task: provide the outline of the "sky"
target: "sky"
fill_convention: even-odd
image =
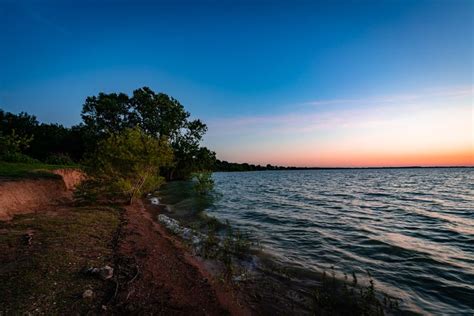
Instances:
[[[170,95],[179,100],[193,116],[206,122],[209,129],[203,143],[216,152],[218,157],[227,161],[299,166],[344,167],[435,165],[474,165],[473,48],[474,36],[474,2],[469,0],[392,1],[263,1],[235,0],[179,1],[36,1],[0,0],[0,109],[16,113],[22,111],[36,115],[42,122],[57,122],[69,126],[80,123],[80,114],[85,98],[102,92],[123,92],[131,94],[134,89],[145,86]]]

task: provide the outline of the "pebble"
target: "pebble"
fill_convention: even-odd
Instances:
[[[150,198],[150,200],[151,204],[155,205],[159,205],[160,203],[159,198],[155,197],[154,197]]]
[[[94,294],[92,290],[88,289],[89,290],[85,290],[82,295],[83,299],[88,299],[92,298]]]

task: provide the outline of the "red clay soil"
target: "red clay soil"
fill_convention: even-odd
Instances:
[[[74,187],[82,181],[85,176],[81,171],[69,169],[58,169],[51,172],[61,176],[61,179],[33,179],[11,180],[0,180],[0,220],[10,220],[16,214],[22,214],[40,211],[58,203],[71,199]]]
[[[66,190],[71,191],[86,178],[85,174],[82,171],[74,169],[55,169],[57,170],[52,170],[52,173],[56,174],[61,176],[63,181],[66,188]]]
[[[240,305],[230,288],[215,280],[207,273],[200,262],[186,251],[176,239],[172,237],[157,223],[153,219],[153,210],[144,206],[142,201],[138,201],[132,206],[127,207],[124,215],[125,221],[117,248],[118,261],[129,261],[128,266],[136,265],[135,272],[131,273],[133,277],[125,282],[120,281],[116,302],[116,312],[146,314],[177,315],[247,315],[251,313]],[[120,262],[117,267],[120,271]]]
[[[58,179],[39,179],[35,180],[31,179],[26,180],[10,181],[0,181],[0,220],[10,220],[16,214],[22,214],[35,212],[47,207],[58,202],[59,200],[69,198],[71,193],[67,191],[63,182]]]

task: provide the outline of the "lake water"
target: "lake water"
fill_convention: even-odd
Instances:
[[[271,253],[281,263],[316,271],[330,270],[332,266],[339,273],[352,273],[365,274],[369,271],[375,282],[376,288],[392,296],[402,298],[402,309],[423,314],[461,314],[472,315],[474,310],[474,169],[379,169],[345,170],[271,171],[230,173],[214,173],[215,189],[219,196],[210,203],[203,202],[198,208],[204,208],[207,213],[223,221],[229,222],[259,240],[265,252]],[[168,200],[177,216],[182,210],[196,208],[174,191],[173,199],[168,196]]]

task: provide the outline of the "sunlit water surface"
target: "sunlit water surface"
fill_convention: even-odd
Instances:
[[[474,308],[474,169],[451,169],[401,169],[345,170],[271,171],[214,174],[217,197],[211,203],[190,201],[184,191],[176,184],[168,186],[163,192],[175,215],[203,208],[209,214],[238,227],[260,241],[264,251],[272,254],[280,262],[316,271],[329,270],[333,266],[340,273],[371,274],[378,289],[403,300],[402,308],[419,313],[472,315]]]

